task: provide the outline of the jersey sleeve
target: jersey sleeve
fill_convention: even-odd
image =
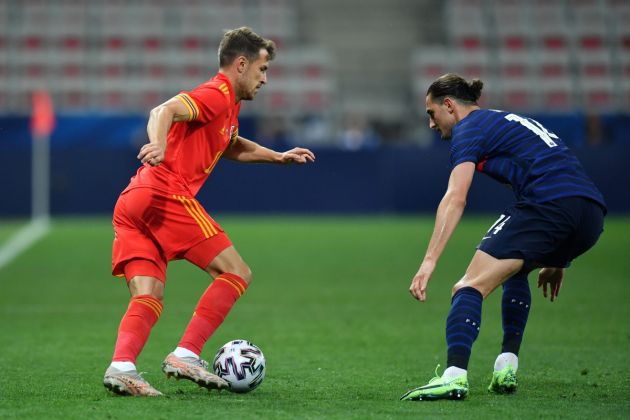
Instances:
[[[212,87],[203,85],[189,92],[182,92],[176,96],[185,104],[189,111],[190,115],[189,121],[194,121],[206,123],[212,120],[229,109],[229,96],[223,92]]]
[[[476,164],[480,161],[484,153],[484,137],[482,131],[476,126],[469,125],[460,127],[455,131],[454,129],[453,137],[451,141],[450,155],[451,159],[451,167],[453,168],[464,162],[472,162]]]

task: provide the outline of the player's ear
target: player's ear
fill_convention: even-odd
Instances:
[[[248,65],[248,61],[246,57],[244,56],[238,56],[235,60],[236,68],[238,73],[243,74],[246,70]]]
[[[443,103],[446,106],[447,110],[449,113],[453,113],[454,111],[454,102],[452,98],[448,97],[445,97]]]

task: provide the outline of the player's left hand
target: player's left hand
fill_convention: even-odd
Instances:
[[[553,268],[549,267],[547,268],[543,268],[539,271],[538,278],[538,289],[542,286],[543,290],[543,295],[546,299],[548,295],[547,290],[548,285],[549,287],[549,293],[550,301],[553,302],[557,297],[559,293],[561,287],[564,274],[564,268]]]
[[[285,152],[280,155],[279,163],[285,164],[289,163],[293,163],[304,164],[308,162],[315,162],[315,156],[313,152],[308,149],[297,147]]]

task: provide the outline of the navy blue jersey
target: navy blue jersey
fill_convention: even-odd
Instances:
[[[605,203],[601,193],[586,173],[578,160],[559,137],[548,131],[537,121],[514,114],[501,111],[482,109],[474,111],[454,126],[452,131],[451,150],[451,164],[453,168],[462,162],[474,162],[477,170],[503,183],[511,185],[517,200],[527,202],[542,203],[563,197],[581,196],[594,200],[605,208]]]

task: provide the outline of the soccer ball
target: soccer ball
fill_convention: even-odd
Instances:
[[[246,340],[234,340],[227,343],[218,350],[213,362],[214,373],[229,382],[231,392],[242,393],[250,392],[259,386],[262,382],[265,376],[266,364],[265,358],[262,352],[257,346]]]

